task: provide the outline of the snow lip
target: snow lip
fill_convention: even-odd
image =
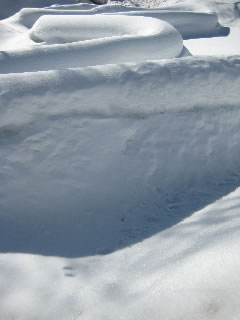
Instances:
[[[207,109],[223,107],[239,107],[240,65],[240,56],[219,58],[207,57],[189,57],[132,64],[109,65],[51,71],[0,75],[0,86],[2,105],[6,101],[16,109],[15,102],[17,98],[17,109],[33,108],[29,104],[33,97],[42,97],[35,107],[40,110],[42,105],[46,104],[50,106],[47,112],[52,113],[51,109],[66,111],[65,105],[71,106],[71,110],[81,114],[112,116],[145,116],[164,112],[195,111],[201,109]],[[4,113],[2,108],[2,121],[4,118]],[[126,100],[129,102],[126,107]]]

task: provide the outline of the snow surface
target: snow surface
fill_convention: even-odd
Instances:
[[[240,22],[238,21],[233,25],[231,26],[231,30],[229,36],[224,39],[224,41],[222,37],[220,37],[212,39],[211,38],[201,39],[193,39],[184,41],[184,44],[194,56],[196,54],[199,55],[213,55],[218,56],[227,55],[225,56],[234,55],[239,55],[240,49],[239,32]]]
[[[166,21],[172,25],[180,32],[184,39],[202,38],[207,37],[226,36],[229,32],[229,28],[221,26],[218,22],[218,18],[216,14],[206,13],[189,12],[183,11],[178,11],[158,9],[153,10],[149,9],[144,9],[136,11],[128,11],[116,13],[116,15],[139,16],[143,15],[147,17],[155,18]]]
[[[108,65],[67,70],[61,70],[32,73],[24,73],[0,75],[0,89],[2,93],[0,97],[1,106],[1,116],[0,123],[6,126],[11,118],[15,122],[14,126],[18,127],[18,122],[25,118],[30,119],[37,118],[39,114],[47,115],[71,114],[71,112],[79,114],[87,114],[103,116],[135,116],[140,117],[168,111],[195,111],[203,109],[239,107],[240,69],[240,57],[223,58],[201,57],[184,57],[186,58],[135,64]],[[192,99],[185,99],[190,95]]]
[[[4,18],[13,13],[12,17],[0,21],[0,250],[0,319],[7,320],[96,320],[160,320],[198,320],[203,319],[238,320],[240,312],[239,293],[240,155],[240,85],[239,10],[237,4],[205,0],[168,0],[164,1],[136,0],[98,6],[70,1],[49,7],[49,0],[41,0],[0,1],[0,15]]]

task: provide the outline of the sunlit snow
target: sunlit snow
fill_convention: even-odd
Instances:
[[[238,320],[240,312],[239,270],[240,228],[240,45],[240,4],[229,1],[201,0],[135,0],[109,3],[99,6],[90,2],[37,0],[0,1],[0,163],[0,319],[7,320],[201,320],[205,319]]]

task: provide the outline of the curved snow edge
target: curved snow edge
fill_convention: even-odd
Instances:
[[[112,15],[137,16],[141,16],[150,17],[162,20],[169,23],[177,29],[180,33],[184,39],[189,39],[219,36],[226,36],[230,33],[230,29],[227,27],[223,27],[219,24],[217,15],[209,13],[202,13],[186,11],[177,11],[158,9],[145,9],[147,10],[130,11],[111,13],[102,13],[105,15]]]
[[[76,16],[44,16],[39,19],[31,30],[31,35],[39,39],[55,43],[59,39],[63,41],[68,41],[69,33],[71,41],[81,40],[76,42],[60,44],[38,46],[20,51],[18,50],[10,50],[3,53],[0,59],[0,73],[11,73],[41,71],[64,69],[108,64],[113,63],[141,62],[142,61],[174,58],[180,56],[183,48],[183,40],[179,32],[172,26],[166,22],[154,18],[123,16],[105,16],[101,15],[89,16],[85,15],[80,17]],[[87,40],[83,38],[85,33]]]
[[[239,107],[240,91],[240,56],[226,58],[198,57],[190,57],[137,64],[109,65],[63,70],[32,73],[0,75],[1,124],[8,122],[9,116],[16,118],[19,110],[22,119],[24,114],[43,114],[47,115],[58,114],[67,114],[74,112],[81,114],[111,116],[145,116],[157,113],[173,111],[192,111],[202,108],[208,109],[219,107]]]

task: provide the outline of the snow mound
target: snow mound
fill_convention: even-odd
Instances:
[[[80,41],[111,37],[131,37],[132,39],[144,37],[146,41],[146,37],[158,37],[158,43],[161,44],[161,36],[171,47],[171,37],[175,38],[170,34],[174,33],[173,29],[166,23],[158,21],[155,19],[147,19],[143,17],[134,17],[133,19],[128,17],[94,15],[94,16],[85,15],[87,16],[74,16],[48,15],[40,17],[31,29],[30,35],[33,40],[54,43],[59,41],[64,42]],[[180,38],[177,34],[176,38],[181,42]],[[161,52],[161,47],[157,48]],[[167,35],[170,38],[165,39]]]
[[[66,6],[62,6],[59,8],[54,6],[52,7],[40,9],[23,9],[13,18],[18,20],[18,22],[29,28],[43,15],[86,15],[106,14],[138,16],[143,16],[156,18],[167,22],[174,26],[182,35],[184,39],[204,37],[208,37],[223,36],[229,34],[229,28],[223,27],[219,24],[217,15],[209,12],[198,12],[184,11],[181,7],[177,10],[169,8],[148,9],[132,7],[128,7],[120,5],[112,5],[94,6],[87,9],[83,7],[74,5],[67,8]]]
[[[126,11],[141,10],[145,10],[141,8],[129,7],[118,5],[108,5],[96,6],[87,6],[87,8],[84,6],[73,7],[69,7],[61,6],[62,7],[55,6],[44,8],[24,8],[17,13],[17,14],[10,18],[10,20],[16,21],[21,24],[30,29],[36,21],[43,15],[93,15],[107,13],[115,13],[120,11],[122,12]]]
[[[1,146],[0,187],[0,252],[21,252],[64,257],[76,257],[107,253],[143,240],[177,223],[194,212],[234,190],[238,186],[240,177],[240,162],[239,133],[240,108],[222,108],[192,112],[169,112],[147,117],[107,117],[98,113],[80,113],[77,108],[85,105],[84,95],[76,94],[72,87],[73,83],[66,77],[60,80],[66,87],[64,95],[57,88],[57,80],[50,82],[47,78],[55,75],[45,74],[45,78],[39,78],[39,84],[46,81],[45,88],[36,86],[37,82],[26,73],[25,78],[19,75],[18,82],[12,82],[12,91],[1,100],[0,139]],[[97,96],[88,99],[86,107],[96,98],[95,106],[104,107],[107,90],[96,81],[94,86],[88,91],[88,96],[98,86]],[[27,86],[29,94],[22,100],[20,86]],[[115,92],[110,91],[111,101],[117,103],[122,91],[115,96]],[[143,95],[142,86],[134,92],[139,94],[138,102]],[[169,247],[179,252],[179,241]],[[5,92],[10,81],[9,75],[0,80],[6,81]],[[186,102],[190,100],[187,92],[183,93]],[[82,81],[75,73],[75,82]],[[164,261],[154,250],[153,255]],[[148,89],[148,83],[142,78],[142,81]],[[15,95],[15,99],[9,99],[10,95]],[[163,249],[161,241],[158,245]],[[148,109],[147,103],[143,108]],[[38,90],[38,95],[33,94]]]
[[[139,16],[151,17],[159,19],[167,22],[174,26],[181,34],[184,39],[210,37],[225,36],[229,33],[230,29],[226,27],[222,27],[218,22],[218,18],[216,14],[179,11],[156,9],[155,10],[151,9],[147,10],[142,9],[137,11],[128,11],[115,13],[118,15]]]
[[[60,39],[62,41],[76,40],[83,37],[83,33],[86,33],[86,37],[91,39],[84,41],[84,40],[68,44],[64,44],[37,46],[30,49],[20,50],[11,50],[1,53],[0,66],[1,73],[53,70],[113,63],[140,62],[146,60],[153,60],[171,58],[179,56],[183,49],[183,41],[181,36],[177,30],[167,23],[157,19],[142,17],[108,16],[98,15],[93,16],[71,17],[62,16],[58,17],[52,16],[45,16],[40,19],[33,28],[31,34],[32,38],[41,39],[56,42]],[[84,30],[81,34],[78,30]],[[69,30],[72,35],[67,34]],[[76,21],[76,27],[73,26]]]

